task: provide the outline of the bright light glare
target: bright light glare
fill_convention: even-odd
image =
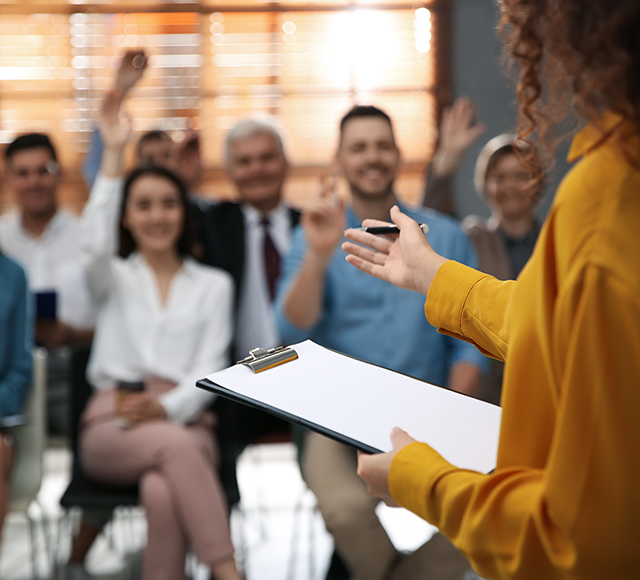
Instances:
[[[290,21],[288,21],[283,23],[282,27],[283,31],[287,34],[292,34],[296,32],[296,24]]]
[[[430,51],[431,45],[429,41],[423,40],[417,40],[415,44],[415,47],[418,52],[422,53],[426,53]]]
[[[418,52],[423,53],[429,52],[431,48],[431,28],[432,26],[430,18],[430,11],[422,6],[415,11],[415,19],[414,24],[415,30],[414,34],[416,39],[415,47]]]
[[[432,26],[430,20],[420,19],[416,19],[414,22],[414,26],[416,30],[431,30]]]
[[[385,79],[385,71],[392,67],[395,55],[393,36],[393,21],[390,21],[388,15],[381,11],[361,9],[348,13],[340,14],[331,32],[331,38],[328,43],[331,48],[328,60],[327,76],[330,82],[343,83],[354,82],[359,91],[373,90],[382,85]]]
[[[429,41],[430,41],[432,37],[430,31],[424,31],[416,30],[414,33],[416,40]]]

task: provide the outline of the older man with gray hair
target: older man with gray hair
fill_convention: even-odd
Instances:
[[[238,202],[202,203],[197,204],[201,240],[203,244],[203,262],[224,269],[233,276],[236,286],[236,325],[233,348],[233,360],[244,358],[253,347],[270,348],[279,345],[279,340],[272,305],[276,282],[280,272],[280,258],[288,251],[291,230],[299,221],[300,213],[286,206],[282,200],[282,190],[288,169],[283,138],[274,119],[246,119],[235,125],[227,134],[224,153],[226,174],[236,187],[239,198]],[[265,413],[219,399],[214,406],[219,418],[218,435],[221,442],[222,460],[222,478],[228,493],[231,487],[236,487],[234,461],[245,446],[265,434],[288,430],[288,424]]]

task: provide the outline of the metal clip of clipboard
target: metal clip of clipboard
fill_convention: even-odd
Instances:
[[[256,373],[261,372],[280,365],[294,360],[298,358],[297,352],[293,349],[289,347],[281,346],[267,350],[258,347],[251,350],[249,356],[237,362],[236,364],[243,364],[250,367]]]

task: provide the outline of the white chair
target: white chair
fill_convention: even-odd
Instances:
[[[29,423],[11,429],[12,434],[15,441],[15,461],[11,475],[9,512],[19,512],[25,515],[29,523],[29,535],[32,571],[32,575],[36,577],[36,553],[35,549],[36,529],[37,522],[30,516],[29,509],[34,501],[39,507],[42,516],[43,512],[37,501],[43,475],[43,455],[45,450],[47,429],[46,420],[46,363],[47,353],[46,349],[38,348],[33,352],[33,380],[32,387],[28,393],[23,412]],[[43,536],[46,544],[47,540],[46,530],[43,524]]]

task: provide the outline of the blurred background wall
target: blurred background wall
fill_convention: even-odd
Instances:
[[[222,141],[227,129],[238,120],[253,115],[274,115],[286,132],[292,169],[285,193],[291,203],[301,205],[315,193],[319,177],[330,173],[340,117],[354,104],[376,104],[391,114],[404,161],[396,191],[407,202],[420,200],[425,169],[436,144],[438,119],[443,106],[456,96],[467,95],[477,103],[479,120],[489,125],[486,133],[467,155],[454,185],[458,216],[489,213],[472,190],[473,161],[484,139],[515,126],[515,90],[501,63],[496,8],[492,0],[361,0],[357,3],[340,0],[267,2],[260,0],[177,0],[173,2],[60,0],[4,0],[0,2],[0,144],[10,142],[19,132],[40,131],[51,133],[59,149],[66,178],[62,193],[63,205],[78,212],[88,195],[79,169],[90,142],[101,94],[110,86],[118,60],[127,48],[144,48],[149,56],[149,69],[126,103],[134,118],[135,136],[154,128],[165,128],[180,142],[192,128],[199,131],[205,170],[199,190],[205,197],[232,198],[236,194],[223,172]],[[12,206],[10,194],[1,192],[0,210]],[[561,161],[555,171],[565,169]]]

